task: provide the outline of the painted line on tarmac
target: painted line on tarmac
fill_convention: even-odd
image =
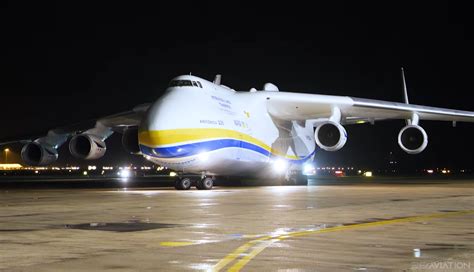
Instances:
[[[463,211],[458,211],[415,216],[372,222],[337,226],[333,227],[290,232],[279,235],[268,235],[248,242],[239,247],[219,261],[212,269],[212,271],[216,272],[221,270],[230,264],[236,261],[227,271],[235,272],[239,271],[254,258],[273,243],[279,241],[286,239],[314,234],[318,234],[342,231],[364,228],[371,227],[375,227],[401,223],[414,222],[424,220],[429,220],[469,214],[474,214],[474,210],[467,210]]]

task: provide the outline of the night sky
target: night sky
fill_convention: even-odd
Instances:
[[[474,72],[473,29],[469,22],[470,8],[432,3],[420,7],[398,1],[394,4],[362,5],[357,1],[350,5],[307,4],[292,2],[268,5],[246,4],[236,1],[212,3],[172,1],[155,1],[143,5],[131,0],[128,4],[73,1],[53,3],[13,1],[0,4],[1,39],[0,88],[1,103],[0,112],[0,139],[26,135],[43,135],[48,129],[131,109],[135,105],[154,101],[161,95],[171,78],[188,72],[211,80],[217,72],[223,74],[223,83],[237,90],[247,91],[252,87],[261,88],[265,82],[271,82],[286,91],[355,96],[393,101],[403,101],[399,68],[405,67],[411,103],[474,111],[474,89],[472,85]],[[337,153],[319,152],[317,159],[319,165],[333,164],[378,167],[385,165],[390,151],[403,167],[419,168],[439,166],[473,168],[474,124],[458,124],[457,129],[443,122],[421,122],[430,137],[429,147],[420,155],[406,155],[399,149],[396,139],[398,132],[404,125],[404,121],[386,121],[373,126],[367,125],[348,127],[349,139],[346,146]],[[121,163],[142,160],[127,155],[121,148],[119,135],[109,139],[108,153],[102,163],[113,163],[119,154]],[[65,144],[60,153],[60,163],[73,162]]]

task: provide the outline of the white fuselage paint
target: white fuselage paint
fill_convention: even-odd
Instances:
[[[185,173],[203,173],[215,175],[263,175],[274,174],[272,167],[276,161],[283,161],[292,169],[301,169],[301,165],[306,161],[312,161],[316,146],[314,138],[314,130],[312,122],[306,121],[283,121],[272,118],[267,109],[267,103],[268,95],[276,93],[268,91],[246,92],[237,92],[221,85],[217,85],[197,77],[191,76],[180,76],[174,80],[186,80],[199,81],[201,87],[197,86],[189,86],[169,87],[164,95],[149,108],[147,115],[140,126],[139,141],[142,152],[147,159],[157,164]]]

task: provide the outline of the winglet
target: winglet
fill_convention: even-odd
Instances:
[[[405,77],[404,73],[404,69],[405,68],[401,67],[401,74],[403,87],[404,95],[404,102],[407,104],[409,104],[408,94],[407,89]]]

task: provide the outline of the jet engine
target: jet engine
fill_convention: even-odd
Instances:
[[[398,136],[398,144],[403,150],[409,154],[417,154],[422,152],[427,146],[428,142],[428,138],[427,134],[423,128],[417,125],[409,125],[402,128]]]
[[[106,151],[106,145],[104,141],[98,137],[94,135],[86,134],[80,134],[73,137],[70,141],[69,145],[69,149],[71,153],[74,157],[87,160],[91,160],[98,159],[104,156]]]
[[[318,146],[323,149],[327,151],[336,151],[342,148],[345,144],[347,140],[347,133],[345,129],[341,124],[332,121],[328,121],[321,124],[316,128],[315,133],[315,139]]]
[[[138,139],[138,128],[128,128],[123,132],[122,139],[122,145],[126,151],[132,154],[136,154],[140,152],[139,144]]]
[[[24,145],[21,151],[21,157],[24,162],[28,165],[33,166],[41,166],[48,165],[54,162],[58,159],[58,152],[55,148],[35,142],[31,142]]]

